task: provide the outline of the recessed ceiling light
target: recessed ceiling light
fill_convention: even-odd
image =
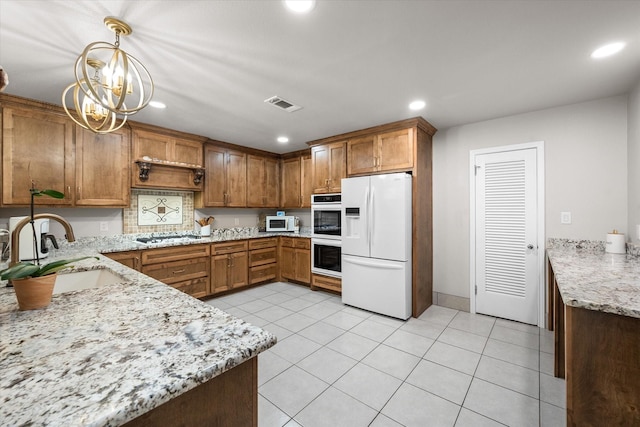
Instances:
[[[315,6],[315,0],[285,0],[284,2],[287,8],[292,11],[296,13],[307,13],[311,11]]]
[[[597,59],[607,57],[615,54],[621,51],[625,47],[625,43],[621,42],[617,42],[615,43],[607,44],[595,50],[591,53],[591,58]]]
[[[289,142],[289,138],[285,136],[280,136],[277,138],[277,142],[282,143],[287,143]]]
[[[152,107],[160,109],[164,109],[166,108],[166,104],[163,103],[158,101],[150,101],[149,104]]]
[[[414,101],[409,104],[409,108],[412,110],[420,110],[424,108],[426,104],[424,101],[420,100],[415,100],[417,101]]]

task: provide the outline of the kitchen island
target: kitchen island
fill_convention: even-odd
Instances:
[[[565,377],[567,389],[567,425],[640,425],[640,259],[625,255],[605,253],[603,245],[576,244],[561,244],[557,243],[546,250],[549,262],[550,329],[554,330],[555,344],[555,361],[554,372],[557,377]]]
[[[76,271],[105,268],[122,277],[122,282],[96,288],[54,295],[52,302],[46,309],[20,312],[12,289],[0,284],[0,424],[7,425],[114,426],[128,423],[138,425],[173,425],[257,425],[257,355],[275,344],[277,338],[267,332],[105,257],[99,254],[99,261],[87,260],[75,263]],[[96,238],[64,245],[55,258],[97,254],[102,251],[128,250],[138,246],[133,240]]]

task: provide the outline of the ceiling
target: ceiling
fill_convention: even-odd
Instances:
[[[131,25],[134,33],[121,39],[121,48],[141,60],[152,74],[156,87],[154,98],[167,104],[165,111],[147,107],[130,119],[279,153],[307,148],[304,142],[421,115],[438,129],[551,107],[626,93],[640,78],[640,1],[454,0],[320,1],[309,15],[289,13],[280,0],[232,1],[182,0],[0,0],[0,63],[9,75],[8,93],[60,105],[62,90],[73,81],[75,60],[87,44],[96,41],[114,42],[114,34],[103,25],[104,16],[117,16]],[[628,44],[622,52],[608,59],[592,60],[589,53],[598,46],[620,39]],[[262,102],[275,94],[304,108],[291,114]],[[427,107],[417,112],[408,109],[409,101],[424,99]],[[278,135],[290,137],[288,145],[275,142]]]

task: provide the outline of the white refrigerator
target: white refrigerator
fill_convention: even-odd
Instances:
[[[411,317],[412,265],[411,261],[412,247],[412,177],[406,172],[342,179],[342,301],[346,304],[396,318],[405,319]]]

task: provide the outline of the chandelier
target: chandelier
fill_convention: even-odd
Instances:
[[[87,45],[75,64],[75,73],[76,81],[67,87],[62,93],[62,103],[66,112],[78,125],[97,133],[106,133],[114,131],[122,127],[129,116],[141,110],[150,102],[154,89],[154,85],[150,74],[141,62],[120,48],[120,35],[128,35],[132,33],[131,26],[114,17],[105,17],[104,24],[116,34],[115,43],[95,42]],[[74,107],[75,113],[67,107],[68,103]]]

